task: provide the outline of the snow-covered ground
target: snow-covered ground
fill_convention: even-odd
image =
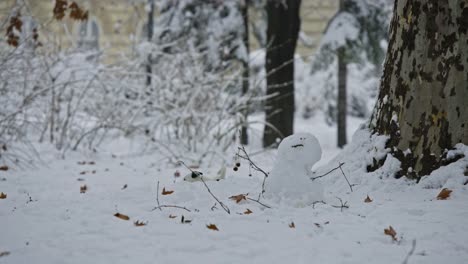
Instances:
[[[41,149],[46,166],[40,165],[33,169],[0,171],[0,191],[8,196],[0,201],[0,263],[273,263],[403,263],[409,254],[408,263],[468,263],[468,206],[467,177],[462,174],[468,162],[466,157],[435,172],[419,184],[403,179],[395,179],[391,176],[398,164],[389,158],[383,167],[371,173],[365,173],[370,151],[385,156],[381,138],[371,138],[363,131],[356,134],[353,143],[337,156],[335,128],[324,125],[322,116],[306,120],[299,120],[295,126],[296,131],[313,133],[319,140],[323,149],[322,160],[313,167],[319,175],[346,161],[342,167],[353,187],[352,193],[339,169],[318,180],[324,188],[326,202],[298,208],[264,198],[260,200],[271,209],[248,199],[237,203],[228,197],[243,194],[255,200],[261,190],[263,176],[253,171],[250,178],[248,163],[242,159],[238,172],[233,170],[235,159],[228,166],[225,180],[205,182],[212,192],[230,211],[229,215],[210,194],[202,182],[189,183],[180,180],[189,170],[162,162],[157,155],[127,155],[130,143],[123,141],[114,143],[111,149],[92,154],[72,153],[63,161],[52,151]],[[250,156],[256,164],[268,171],[274,167],[276,150]],[[443,187],[453,191],[447,200],[435,199]],[[197,168],[207,175],[215,173],[221,165],[214,164],[211,168]],[[350,136],[362,120],[351,119],[349,126]],[[153,210],[159,198],[159,204],[179,206],[187,209],[169,207]],[[390,226],[396,231],[395,240],[383,231]],[[259,131],[248,151],[257,151]],[[116,212],[130,217],[127,221],[116,217]],[[135,221],[147,223],[143,226],[134,226]],[[342,209],[340,199],[350,207]],[[209,225],[215,225],[219,231],[208,229]],[[87,189],[81,194],[79,188],[85,185]],[[182,175],[178,178],[173,177],[177,171]],[[373,201],[365,203],[367,195]],[[459,150],[468,154],[466,147]],[[235,151],[226,155],[234,157]]]

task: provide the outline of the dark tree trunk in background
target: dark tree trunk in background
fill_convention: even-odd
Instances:
[[[338,80],[338,86],[337,109],[337,143],[338,147],[342,148],[343,146],[347,144],[346,126],[347,108],[347,71],[346,52],[344,47],[337,49],[338,67],[338,72],[337,76]]]
[[[155,10],[154,0],[148,0],[148,4],[150,5],[150,9],[148,13],[147,35],[148,41],[152,41],[154,28],[154,8]],[[147,73],[146,84],[147,86],[151,85],[152,65],[152,60],[151,55],[148,55],[148,61],[146,67],[146,75]]]
[[[246,0],[242,8],[242,13],[244,26],[244,30],[243,43],[246,49],[247,56],[249,56],[250,51],[249,46],[249,26],[248,5]],[[248,94],[249,86],[249,57],[248,57],[242,62],[243,71],[242,78],[243,78],[242,85],[242,95]],[[247,131],[248,127],[248,123],[247,121],[249,109],[247,107],[243,112],[244,123],[241,130],[241,144],[248,145],[248,133]]]
[[[398,0],[395,4],[393,17],[390,30],[390,39],[379,96],[370,125],[373,132],[390,136],[387,146],[393,149],[393,155],[402,162],[402,170],[397,176],[406,175],[411,178],[419,178],[448,163],[444,156],[444,150],[453,148],[457,143],[468,144],[468,1],[464,0]]]
[[[300,27],[300,19],[299,15],[301,0],[291,0],[287,1],[279,0],[268,0],[266,6],[268,19],[267,38],[266,66],[267,78],[267,96],[272,96],[265,101],[266,123],[263,138],[263,146],[267,147],[275,143],[277,138],[283,138],[293,133],[294,110],[294,55]]]

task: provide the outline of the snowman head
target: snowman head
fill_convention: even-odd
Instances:
[[[303,166],[307,169],[311,169],[316,162],[320,160],[322,153],[320,145],[316,137],[309,133],[297,133],[283,139],[280,144],[278,148],[278,155],[277,162],[280,163],[284,161],[291,165],[303,167]]]

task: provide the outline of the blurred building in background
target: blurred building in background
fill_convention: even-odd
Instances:
[[[42,44],[39,52],[80,51],[96,51],[102,61],[110,64],[135,54],[136,45],[146,38],[145,30],[148,16],[146,0],[74,0],[78,5],[89,12],[89,19],[83,22],[71,20],[68,16],[57,22],[53,17],[55,0],[0,0],[0,28],[4,31],[9,22],[9,18],[18,8],[21,13],[22,26],[20,42],[27,43],[31,38],[35,28],[38,32],[39,40]],[[300,38],[298,42],[297,53],[304,57],[311,56],[319,44],[322,33],[331,17],[335,14],[338,7],[338,0],[302,0],[301,17],[302,22]],[[257,9],[248,13],[252,24],[261,24],[262,14]],[[250,45],[252,50],[260,48],[259,38],[255,34],[255,30],[251,30]],[[0,45],[6,45],[5,32],[0,33]],[[72,0],[68,0],[68,4],[72,3]],[[155,11],[155,16],[159,15]]]

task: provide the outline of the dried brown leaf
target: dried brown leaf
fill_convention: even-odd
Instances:
[[[373,201],[369,196],[368,194],[364,201],[366,203],[371,203]]]
[[[161,194],[164,195],[169,195],[173,193],[175,192],[172,190],[170,190],[166,191],[164,187]]]
[[[2,192],[0,194],[0,199],[6,199],[7,198],[7,194],[6,194]]]
[[[243,213],[245,214],[249,214],[253,213],[251,210],[247,208],[245,212]]]
[[[123,220],[128,220],[131,218],[128,216],[120,213],[116,213],[115,215],[114,213],[114,216]]]
[[[65,16],[65,14],[67,7],[67,1],[65,0],[56,0],[55,3],[54,9],[53,10],[53,14],[55,19],[60,20]]]
[[[290,228],[295,228],[295,226],[294,222],[291,222],[289,225]]]
[[[147,222],[139,221],[138,220],[134,222],[134,225],[139,227],[140,226],[146,226],[147,224]]]
[[[4,166],[0,166],[0,171],[8,171],[9,169],[10,168],[6,165],[2,165]]]
[[[219,231],[219,230],[215,224],[210,224],[206,226],[207,228],[215,231]]]
[[[397,236],[396,238],[397,233],[396,232],[391,225],[390,227],[389,225],[389,228],[384,229],[384,234],[391,236],[394,241],[397,241]]]
[[[248,200],[246,198],[248,194],[247,192],[247,194],[243,194],[235,195],[228,198],[237,202],[235,203],[239,203],[244,200]]]
[[[79,20],[83,21],[88,19],[88,11],[84,11],[84,10],[80,8],[76,2],[72,2],[69,6],[70,12],[69,17],[70,15],[70,18],[75,20]]]
[[[453,191],[447,188],[443,188],[440,192],[437,197],[437,200],[445,200],[449,198],[452,192]]]
[[[80,193],[86,193],[86,192],[88,189],[87,185],[82,185],[84,186],[80,186]]]

